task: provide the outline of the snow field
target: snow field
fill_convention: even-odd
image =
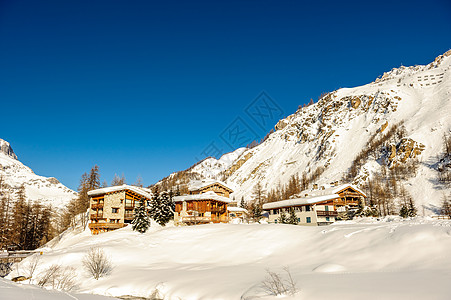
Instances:
[[[77,292],[92,293],[110,296],[132,295],[144,297],[148,296],[157,288],[168,299],[241,299],[279,299],[264,293],[260,287],[268,269],[282,274],[282,266],[288,266],[300,292],[286,299],[325,299],[330,297],[341,299],[449,299],[451,294],[448,285],[451,275],[451,222],[420,218],[409,220],[387,218],[381,221],[369,219],[339,223],[326,227],[311,227],[275,224],[220,224],[185,227],[170,227],[162,228],[154,225],[144,234],[133,232],[129,226],[113,232],[92,236],[86,231],[79,234],[70,233],[51,248],[46,248],[37,273],[54,263],[76,267],[79,280]],[[89,277],[80,264],[84,255],[91,247],[101,247],[111,258],[115,266],[112,274],[97,281]],[[28,264],[26,259],[20,265]]]

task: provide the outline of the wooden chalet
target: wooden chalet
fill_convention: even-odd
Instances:
[[[173,198],[175,205],[174,222],[178,225],[190,225],[206,223],[223,223],[229,221],[227,206],[231,201],[228,196],[234,191],[223,183],[218,181],[204,180],[205,181],[196,182],[189,187],[189,195],[177,196]]]
[[[334,184],[329,188],[323,187],[318,189],[315,185],[313,190],[304,191],[297,195],[298,197],[290,199],[264,204],[263,209],[269,212],[269,223],[277,223],[282,211],[288,218],[291,207],[293,208],[298,219],[298,223],[302,225],[327,225],[335,222],[339,211],[343,211],[346,206],[352,208],[358,206],[360,202],[365,200],[366,196],[361,190],[354,186],[349,184],[340,185]]]
[[[93,235],[121,228],[125,226],[133,220],[134,208],[140,205],[141,201],[144,201],[145,206],[151,199],[151,195],[150,190],[128,185],[121,185],[93,190],[88,192],[90,199],[90,220],[89,227]]]

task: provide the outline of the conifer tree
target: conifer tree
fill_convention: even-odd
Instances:
[[[278,223],[283,224],[287,224],[287,217],[283,208],[281,209],[280,210],[280,215],[278,219]]]
[[[146,211],[146,208],[142,200],[139,206],[134,210],[134,218],[132,221],[132,229],[141,233],[145,233],[150,226],[151,222],[149,217]]]
[[[244,209],[247,209],[247,205],[244,199],[244,197],[242,197],[240,203],[240,207]]]
[[[408,215],[409,217],[413,217],[417,216],[417,210],[414,203],[413,199],[410,196],[408,204]]]
[[[288,224],[297,225],[298,223],[298,219],[295,213],[295,211],[293,207],[290,207],[288,220],[287,222]]]
[[[259,223],[262,217],[262,207],[260,203],[258,202],[254,202],[252,206],[252,217],[254,221]]]
[[[159,225],[164,226],[173,218],[175,209],[174,204],[170,197],[169,192],[164,191],[152,199],[151,204],[152,217]]]
[[[400,210],[400,211],[399,215],[404,218],[407,218],[409,215],[409,211],[406,205],[404,204],[403,204]]]

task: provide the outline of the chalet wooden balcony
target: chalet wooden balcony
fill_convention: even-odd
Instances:
[[[103,208],[104,207],[104,203],[93,203],[92,205],[91,203],[91,207],[92,209],[96,209]]]
[[[91,220],[95,220],[106,219],[103,217],[103,213],[101,214],[91,214],[90,217]]]
[[[125,213],[124,215],[124,219],[127,220],[132,220],[134,218],[134,214],[132,213]]]
[[[361,197],[361,194],[354,192],[345,192],[340,195],[343,197]]]
[[[217,207],[214,207],[210,208],[210,211],[215,213],[217,212],[221,213],[225,213],[226,211],[226,209],[222,207],[221,208]]]
[[[104,222],[100,222],[98,223],[89,223],[88,226],[91,230],[94,229],[118,229],[127,226],[127,224],[121,223],[112,223]]]
[[[338,215],[337,211],[316,211],[317,216],[334,217]]]
[[[187,223],[208,223],[212,221],[211,218],[211,217],[191,216],[183,216],[181,219],[182,222]]]
[[[211,217],[211,221],[215,223],[220,223],[218,222],[224,223],[225,221],[225,223],[229,222],[230,218],[226,216],[217,217],[213,216]]]

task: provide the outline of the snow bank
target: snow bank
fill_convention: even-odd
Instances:
[[[250,299],[255,296],[271,299],[262,292],[261,283],[266,275],[266,269],[282,273],[282,267],[288,265],[300,291],[295,295],[294,299],[359,299],[363,297],[367,299],[450,299],[448,284],[451,278],[451,221],[436,221],[420,218],[408,221],[387,218],[381,221],[366,219],[340,223],[326,227],[309,227],[277,224],[263,225],[223,224],[162,228],[154,225],[149,232],[142,234],[134,232],[128,227],[116,231],[95,236],[84,233],[63,238],[53,249],[45,252],[38,272],[51,264],[58,263],[77,268],[79,283],[79,292],[93,293],[111,296],[132,295],[144,297],[149,296],[156,288],[169,299],[233,299]],[[82,269],[81,262],[83,255],[93,246],[101,246],[113,260],[115,267],[111,275],[97,281],[89,277]],[[26,259],[20,265],[28,264]]]

